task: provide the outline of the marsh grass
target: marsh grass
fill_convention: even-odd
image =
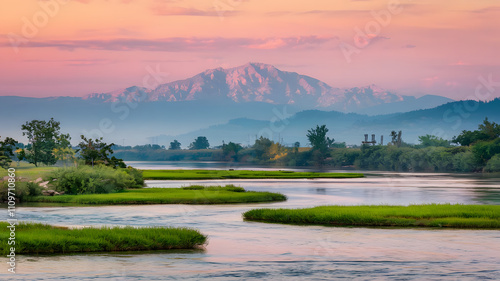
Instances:
[[[500,205],[495,205],[427,204],[425,205],[395,206],[384,205],[372,206],[322,206],[313,208],[299,209],[256,209],[248,211],[243,214],[244,219],[254,221],[293,224],[311,224],[316,225],[339,226],[412,227],[439,227],[485,229],[496,229],[500,228]]]
[[[309,172],[279,171],[263,171],[241,170],[235,170],[231,171],[223,170],[143,170],[143,175],[144,179],[155,180],[181,180],[204,179],[286,179],[309,178],[359,178],[365,175],[358,173],[331,173]]]
[[[243,188],[231,185],[225,186],[191,186],[179,188],[156,188],[128,189],[120,192],[104,194],[61,195],[57,196],[44,196],[28,197],[25,202],[68,203],[66,204],[76,205],[80,204],[85,205],[115,205],[138,204],[219,204],[242,203],[268,202],[285,201],[287,197],[279,193],[246,191]]]
[[[29,223],[23,222],[16,226],[16,245],[10,246],[6,243],[0,243],[0,252],[3,256],[7,255],[11,247],[15,247],[17,254],[39,254],[62,253],[89,252],[132,251],[143,251],[177,249],[192,249],[203,245],[207,242],[207,237],[196,230],[187,228],[157,227],[143,227],[139,228],[131,227],[97,227],[77,229],[71,229],[36,223]],[[7,228],[7,222],[0,222],[0,240],[7,241],[10,233]]]

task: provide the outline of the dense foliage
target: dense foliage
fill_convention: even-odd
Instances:
[[[189,145],[189,149],[193,150],[208,149],[210,146],[209,142],[207,138],[203,136],[199,136]]]
[[[115,169],[101,165],[92,167],[88,166],[71,167],[56,169],[48,175],[48,178],[57,191],[63,191],[67,194],[82,194],[107,193],[121,191],[127,188],[138,188],[142,187],[144,183],[142,177],[141,172],[131,168],[121,168]]]
[[[85,160],[85,164],[93,166],[99,164],[103,164],[115,168],[119,167],[124,169],[126,166],[122,159],[119,159],[114,156],[108,157],[113,154],[113,149],[114,143],[108,144],[104,142],[102,137],[95,139],[87,138],[83,135],[81,137],[82,141],[78,144],[79,148],[80,157]]]
[[[9,137],[8,137],[1,141],[0,142],[0,167],[3,168],[7,169],[10,165],[12,161],[12,157],[14,156],[14,152],[13,152],[17,143],[18,142],[13,139]]]
[[[16,179],[15,190],[15,202],[24,202],[30,196],[37,196],[42,195],[42,188],[37,184],[32,182],[20,181]],[[0,202],[5,202],[9,201],[8,185],[8,181],[0,181]]]
[[[171,150],[177,150],[181,149],[181,143],[177,140],[173,140],[175,141],[170,142],[170,145],[168,149]]]
[[[54,149],[62,149],[70,146],[69,140],[71,136],[60,133],[60,122],[56,121],[52,118],[48,121],[40,120],[33,120],[22,125],[23,135],[27,137],[29,142],[28,146],[20,154],[24,159],[36,166],[40,163],[47,165],[53,165],[58,161],[57,157],[54,153]]]
[[[476,131],[464,131],[450,141],[434,135],[426,135],[419,137],[420,144],[413,145],[403,142],[401,131],[391,133],[391,142],[387,145],[364,145],[360,147],[346,148],[344,143],[334,143],[327,135],[328,129],[323,126],[317,126],[307,132],[312,148],[300,147],[300,143],[296,143],[292,147],[288,147],[264,137],[258,138],[252,146],[244,148],[234,143],[224,144],[221,149],[215,149],[199,151],[191,151],[181,150],[175,151],[159,150],[139,151],[119,149],[117,154],[130,160],[189,160],[236,161],[244,163],[250,163],[283,166],[324,166],[334,168],[352,168],[372,170],[447,172],[498,172],[498,157],[494,156],[500,154],[500,125],[485,119]]]

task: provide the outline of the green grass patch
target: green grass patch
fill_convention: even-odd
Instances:
[[[15,226],[16,234],[15,245],[8,245],[7,243],[10,232],[7,227],[9,224],[5,222],[0,222],[0,239],[6,243],[0,243],[0,251],[3,256],[9,255],[10,247],[15,247],[15,254],[39,254],[62,253],[89,252],[132,251],[143,251],[177,249],[193,249],[206,243],[207,237],[196,230],[185,228],[159,227],[144,227],[140,228],[130,227],[97,227],[78,229],[72,229],[36,223],[21,223]]]
[[[36,167],[32,164],[29,164],[25,162],[20,162],[18,166],[17,162],[13,162],[12,164],[11,162],[11,167],[15,169],[16,177],[20,177],[25,178],[31,180],[35,180],[40,177],[44,177],[49,173],[57,169],[58,169],[58,167],[52,166],[42,166]],[[0,177],[8,176],[7,175],[7,170],[3,169],[0,168]]]
[[[484,229],[496,229],[500,228],[500,205],[495,205],[427,204],[425,205],[395,206],[384,205],[370,206],[323,206],[311,208],[299,209],[256,209],[248,211],[243,214],[244,219],[249,220],[275,223],[296,224],[305,224],[335,226],[389,227],[438,227]]]
[[[29,197],[24,201],[29,202],[62,203],[66,203],[74,205],[82,204],[83,205],[91,204],[96,205],[114,205],[137,204],[219,204],[242,203],[267,202],[286,201],[286,196],[279,193],[245,191],[243,188],[231,185],[224,186],[191,186],[180,188],[156,188],[128,189],[120,192],[104,194],[61,195],[57,196],[43,196]]]
[[[144,179],[155,180],[183,180],[206,179],[287,179],[310,178],[359,178],[365,176],[360,173],[332,173],[310,172],[278,171],[263,171],[241,170],[234,170],[230,171],[226,170],[143,170],[143,175]]]

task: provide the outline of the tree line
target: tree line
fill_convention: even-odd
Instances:
[[[229,142],[208,151],[210,144],[206,137],[200,135],[188,146],[189,150],[181,150],[181,143],[176,140],[172,141],[168,149],[163,146],[153,144],[131,147],[119,147],[112,143],[106,144],[102,138],[92,139],[80,135],[81,141],[75,149],[71,147],[69,134],[60,133],[60,123],[52,119],[48,121],[33,120],[22,125],[23,135],[27,136],[29,143],[25,146],[8,137],[0,142],[0,166],[8,167],[14,157],[35,164],[54,165],[58,160],[70,161],[80,157],[89,165],[101,164],[113,167],[125,167],[122,158],[130,160],[195,160],[230,161],[268,165],[291,166],[309,166],[339,168],[344,167],[375,170],[408,171],[492,172],[500,171],[500,125],[490,121],[486,118],[476,131],[465,130],[451,140],[447,140],[431,135],[419,136],[419,144],[414,145],[403,142],[402,132],[391,131],[391,140],[386,146],[365,144],[360,147],[347,148],[344,143],[335,143],[334,138],[328,135],[329,131],[325,125],[318,125],[305,132],[310,148],[301,147],[300,143],[296,142],[290,147],[261,136],[251,146],[245,147],[237,143]],[[112,156],[114,152],[119,158]]]
[[[2,141],[0,141],[0,167],[4,168],[8,168],[15,157],[19,161],[26,161],[37,166],[41,164],[46,165],[54,165],[58,161],[70,162],[78,159],[82,159],[86,165],[92,166],[101,164],[115,168],[125,168],[126,166],[122,159],[111,156],[113,152],[114,143],[105,143],[102,138],[90,139],[82,135],[80,136],[81,140],[76,149],[71,146],[71,135],[61,133],[60,123],[52,118],[48,121],[42,120],[34,120],[27,122],[21,126],[22,134],[28,138],[28,145],[19,142],[12,138],[7,137]]]

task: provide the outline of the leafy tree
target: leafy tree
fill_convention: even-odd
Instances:
[[[18,142],[9,137],[7,137],[2,141],[0,141],[0,167],[7,169],[10,165],[12,161],[12,158],[14,155],[13,151],[17,143]]]
[[[300,145],[300,141],[299,143],[298,141],[294,143],[294,154],[297,154],[299,151]]]
[[[327,137],[328,130],[325,125],[320,126],[318,125],[314,128],[307,130],[307,138],[311,144],[313,148],[313,150],[318,150],[322,153],[326,153],[328,152],[328,148],[332,145],[335,140],[335,139]]]
[[[256,139],[254,144],[253,146],[255,154],[255,157],[260,160],[268,160],[271,158],[269,154],[270,147],[271,147],[274,142],[272,141],[268,138],[261,136],[260,138]]]
[[[244,148],[239,144],[231,142],[230,142],[227,144],[223,144],[222,147],[223,153],[226,158],[231,158],[235,161],[237,161],[238,156],[238,152],[242,150]]]
[[[26,150],[20,154],[30,163],[33,163],[36,167],[40,163],[48,165],[52,165],[57,162],[57,158],[52,151],[59,146],[59,139],[61,138],[60,129],[60,123],[51,118],[49,121],[39,120],[33,120],[22,125],[23,135],[28,137],[29,143]]]
[[[419,136],[420,145],[418,146],[423,147],[449,147],[450,145],[450,141],[442,139],[442,138],[432,135],[426,134],[428,135],[423,136]]]
[[[485,120],[484,120],[482,125],[481,123],[478,127],[479,131],[481,132],[489,138],[486,140],[494,140],[500,137],[500,124],[496,124],[495,122],[489,122],[487,117]]]
[[[269,139],[262,136],[256,140],[253,146],[255,157],[257,160],[262,161],[276,160],[276,159],[286,155],[286,148],[279,143],[272,141]]]
[[[499,154],[500,154],[500,138],[495,139],[497,140],[485,141],[479,141],[475,143],[472,147],[472,151],[475,157],[476,161],[479,165],[484,166],[494,155]]]
[[[119,159],[113,156],[109,159],[109,155],[113,154],[113,150],[112,147],[116,144],[112,143],[108,144],[104,142],[102,137],[97,139],[87,139],[84,135],[80,135],[82,140],[78,145],[79,147],[80,157],[85,160],[85,164],[93,166],[96,164],[102,164],[116,168],[117,167],[125,168],[126,166],[121,158]]]
[[[474,144],[480,141],[490,141],[500,137],[500,125],[493,122],[488,121],[488,117],[484,119],[483,124],[478,125],[478,130],[473,131],[463,130],[461,134],[453,138],[452,142],[457,143],[463,146],[469,146]]]
[[[191,150],[208,149],[210,145],[206,137],[202,136],[198,136],[189,146],[190,151]]]
[[[177,140],[172,141],[174,142],[170,142],[170,145],[168,149],[171,150],[180,150],[181,148],[181,143]]]
[[[307,137],[309,141],[312,146],[313,150],[317,150],[324,154],[328,153],[328,148],[330,148],[334,142],[334,138],[331,139],[325,135],[330,131],[326,128],[326,124],[321,126],[317,125],[317,127],[312,129],[308,130]]]
[[[392,131],[390,135],[392,140],[391,141],[392,145],[394,145],[398,147],[400,147],[402,143],[402,131],[396,132],[397,131]]]
[[[57,139],[56,144],[56,148],[54,148],[53,153],[56,157],[57,159],[62,161],[66,163],[72,161],[76,159],[75,155],[77,151],[73,149],[70,142],[71,138],[69,134],[61,134]]]
[[[308,130],[307,137],[309,141],[312,146],[312,150],[313,159],[317,166],[323,166],[324,162],[328,155],[328,149],[332,146],[334,142],[333,138],[331,139],[325,135],[330,131],[326,128],[326,124],[321,126],[317,125],[317,127],[312,129]]]
[[[500,172],[500,154],[496,154],[498,155],[493,156],[487,163],[484,169],[485,172]]]

